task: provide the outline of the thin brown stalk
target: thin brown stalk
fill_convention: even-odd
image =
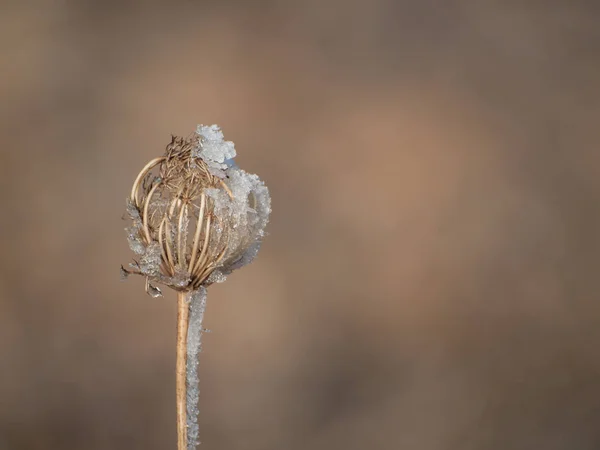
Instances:
[[[176,397],[178,450],[187,450],[187,426],[186,403],[187,394],[186,381],[187,349],[187,335],[189,323],[189,304],[187,300],[188,293],[184,292],[178,292],[178,305],[177,326],[176,349]]]

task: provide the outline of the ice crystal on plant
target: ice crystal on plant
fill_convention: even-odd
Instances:
[[[187,337],[187,365],[186,369],[187,399],[186,405],[187,409],[188,446],[188,450],[195,450],[198,443],[199,386],[198,363],[198,358],[201,351],[201,338],[203,330],[203,321],[207,297],[206,289],[201,286],[198,290],[194,291],[189,294],[190,302],[190,310],[189,325]]]
[[[232,160],[236,155],[236,151],[233,142],[223,140],[223,134],[220,128],[216,125],[207,126],[199,125],[196,132],[200,139],[200,145],[196,150],[196,156],[204,160],[211,169],[226,169],[228,165],[227,161]]]
[[[216,270],[212,272],[210,276],[208,277],[207,282],[210,284],[217,283],[221,283],[225,281],[226,281],[227,276],[222,273],[220,269],[216,269]]]
[[[135,253],[142,256],[145,252],[145,247],[142,241],[139,236],[139,228],[135,226],[131,226],[126,228],[127,236],[128,243],[131,250]]]
[[[146,275],[150,277],[156,276],[160,274],[161,253],[161,249],[158,243],[154,242],[145,248],[145,252],[142,256],[139,264],[141,272]]]
[[[134,224],[139,225],[141,224],[141,218],[140,213],[138,209],[129,198],[126,203],[126,210],[129,216],[134,223]]]

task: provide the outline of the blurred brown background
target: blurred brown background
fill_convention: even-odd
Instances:
[[[188,135],[198,123],[219,124],[238,149],[238,165],[265,178],[274,198],[270,233],[256,262],[210,290],[201,368],[201,448],[213,450],[387,449],[412,450],[600,450],[600,235],[600,8],[591,1],[372,0],[242,1],[51,1],[4,1],[0,13],[2,64],[0,81],[2,226],[0,292],[0,450],[59,449],[72,450],[171,449],[175,447],[174,363],[175,295],[153,300],[144,293],[142,278],[119,282],[119,265],[131,259],[121,218],[132,180],[146,161],[162,152],[171,134]]]

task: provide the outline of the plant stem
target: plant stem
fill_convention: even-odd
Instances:
[[[189,316],[190,306],[188,300],[188,294],[185,292],[178,292],[177,336],[176,341],[176,396],[177,418],[177,428],[178,450],[187,450],[187,428],[186,405],[186,399],[187,395],[186,382],[187,346],[187,335],[189,323]]]

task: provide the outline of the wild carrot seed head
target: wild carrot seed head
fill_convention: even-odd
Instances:
[[[134,273],[146,276],[148,293],[160,296],[160,290],[150,285],[147,281],[155,281],[178,290],[195,290],[215,282],[221,282],[233,270],[251,262],[258,252],[271,209],[268,189],[259,178],[238,168],[232,161],[236,154],[233,143],[224,141],[220,127],[214,126],[200,126],[190,138],[172,137],[163,156],[151,160],[141,171],[134,182],[130,196],[127,201],[127,211],[133,225],[126,228],[131,249],[140,257],[131,264],[129,270],[122,268],[123,275]]]

